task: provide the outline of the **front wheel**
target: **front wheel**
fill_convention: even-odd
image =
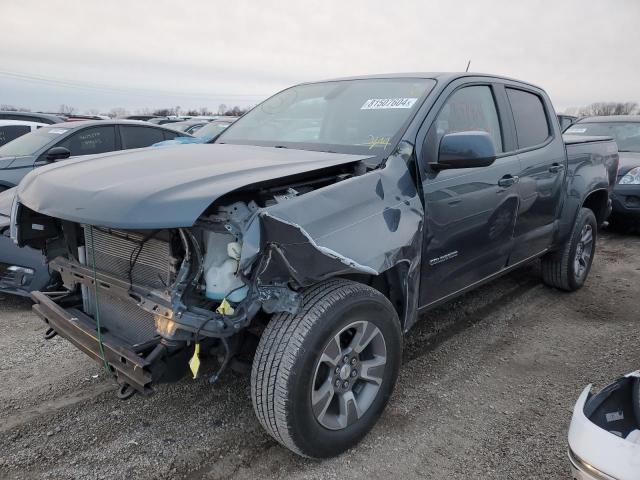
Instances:
[[[298,314],[277,314],[268,324],[258,346],[252,368],[251,390],[254,409],[261,424],[270,435],[283,445],[298,454],[309,457],[322,458],[338,455],[359,442],[374,425],[385,407],[394,387],[401,362],[402,334],[398,317],[391,303],[380,293],[371,287],[347,280],[338,279],[321,283],[306,290],[303,297],[303,304]]]
[[[542,271],[543,281],[548,285],[566,291],[574,291],[582,287],[590,270],[595,252],[597,233],[597,222],[594,214],[590,209],[581,208],[576,219],[571,235],[561,250],[547,254],[542,259]]]

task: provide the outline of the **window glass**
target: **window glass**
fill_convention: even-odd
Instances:
[[[96,154],[108,152],[115,150],[115,131],[113,126],[103,126],[84,129],[70,136],[66,140],[55,146],[65,147],[71,152],[71,156]]]
[[[0,126],[0,145],[3,145],[25,134],[30,132],[30,127],[22,125],[9,125],[5,126]]]
[[[163,141],[165,137],[162,129],[136,126],[121,125],[120,129],[122,137],[122,145],[123,149],[129,149],[149,147],[155,143]]]
[[[446,134],[471,131],[483,131],[488,133],[492,139],[497,153],[503,151],[501,130],[496,105],[490,87],[486,86],[469,86],[457,90],[448,98],[428,132],[425,142],[425,149],[429,161],[435,162],[441,138]]]
[[[204,139],[206,142],[216,137],[226,129],[232,122],[217,121],[213,121],[199,129],[195,135],[195,136]]]
[[[525,148],[541,144],[549,137],[550,132],[543,104],[541,99],[538,95],[520,90],[508,88],[506,90],[512,110],[514,118],[519,148]]]
[[[0,157],[9,156],[27,156],[36,154],[39,150],[57,141],[65,135],[70,129],[53,127],[45,127],[24,135],[0,147]]]
[[[164,140],[172,140],[179,136],[181,136],[183,135],[179,135],[177,132],[173,132],[166,130],[164,131],[163,132]]]
[[[388,152],[393,139],[413,115],[424,97],[434,86],[434,80],[415,78],[400,79],[369,79],[337,81],[299,85],[286,90],[265,101],[240,118],[217,138],[216,142],[299,148],[344,153],[383,154]]]

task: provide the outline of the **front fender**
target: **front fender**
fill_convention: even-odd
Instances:
[[[423,218],[424,212],[415,184],[404,159],[399,156],[391,156],[383,168],[339,182],[261,210],[248,228],[254,238],[259,234],[260,240],[251,242],[256,246],[253,253],[243,257],[241,268],[247,267],[260,256],[253,274],[258,284],[295,283],[302,288],[334,276],[356,273],[378,275],[402,263],[410,264],[403,288],[406,316],[415,316]],[[413,322],[413,318],[404,318],[405,328]]]

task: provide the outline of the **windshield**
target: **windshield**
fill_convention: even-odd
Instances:
[[[194,134],[196,136],[202,138],[206,140],[211,140],[225,130],[233,122],[213,122],[205,125],[198,129]]]
[[[218,138],[217,143],[236,143],[362,154],[383,154],[392,144],[396,136],[435,84],[431,79],[406,79],[369,79],[336,81],[295,86],[277,94],[256,107],[241,118]]]
[[[619,151],[623,151],[640,152],[640,122],[596,122],[592,123],[584,122],[580,122],[575,124],[565,131],[566,134],[588,136],[608,136],[613,137],[618,145]]]
[[[13,156],[27,156],[36,154],[42,148],[55,140],[61,139],[63,135],[70,129],[51,127],[44,127],[26,134],[0,147],[0,157]]]

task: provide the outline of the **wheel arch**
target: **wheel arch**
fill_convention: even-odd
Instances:
[[[409,266],[408,262],[401,262],[382,272],[378,275],[362,274],[351,274],[343,275],[339,277],[354,281],[372,287],[386,297],[390,302],[394,308],[398,316],[402,330],[405,331],[413,324],[413,314],[416,312],[412,305],[411,295],[417,296],[417,292],[411,292],[407,280],[409,276]]]
[[[595,215],[598,225],[600,225],[607,219],[609,212],[609,194],[607,189],[602,189],[594,190],[587,195],[583,201],[581,207],[590,209]]]

